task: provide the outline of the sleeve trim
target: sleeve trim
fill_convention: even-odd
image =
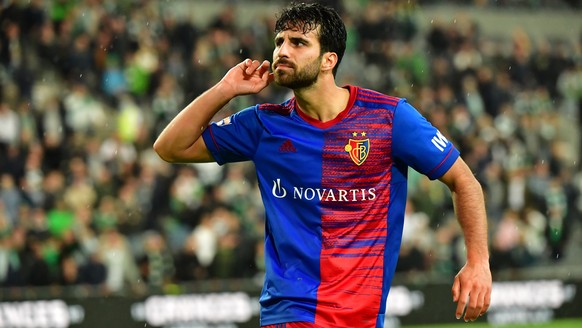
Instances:
[[[435,179],[439,178],[441,176],[435,176],[434,174],[438,172],[442,167],[449,159],[453,153],[453,152],[455,148],[453,147],[452,146],[449,150],[449,151],[447,154],[440,163],[429,172],[427,174],[428,177],[434,180]]]

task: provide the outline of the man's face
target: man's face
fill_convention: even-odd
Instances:
[[[320,50],[320,46],[316,30],[304,34],[297,30],[286,30],[277,34],[275,38],[275,48],[273,54],[273,62],[272,67],[274,74],[274,79],[277,84],[292,89],[299,89],[308,87],[314,84],[319,76],[322,57]]]

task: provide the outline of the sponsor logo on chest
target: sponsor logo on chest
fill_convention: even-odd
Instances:
[[[272,181],[273,183],[271,191],[273,196],[280,199],[287,198],[291,198],[295,200],[319,201],[332,202],[354,202],[371,201],[376,199],[376,188],[352,188],[348,189],[336,188],[317,188],[298,186],[286,186],[282,183],[280,177]]]

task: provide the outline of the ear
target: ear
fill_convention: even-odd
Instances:
[[[321,69],[323,71],[330,71],[330,73],[337,64],[338,58],[338,57],[336,53],[334,52],[327,52],[322,55]]]

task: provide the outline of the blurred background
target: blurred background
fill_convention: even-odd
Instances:
[[[274,15],[288,1],[150,0],[4,0],[0,6],[0,327],[133,327],[258,327],[257,297],[262,285],[264,215],[252,163],[171,165],[160,160],[151,148],[154,140],[169,121],[190,101],[217,82],[229,68],[246,58],[272,60]],[[582,2],[577,0],[492,0],[422,1],[326,0],[343,15],[348,29],[348,47],[338,73],[338,85],[355,84],[405,98],[455,143],[485,189],[488,211],[491,258],[497,304],[521,294],[500,312],[482,320],[491,324],[530,322],[582,316],[582,260]],[[395,313],[387,313],[387,326],[453,321],[450,282],[464,261],[464,245],[446,187],[411,170],[403,243],[391,297]],[[258,95],[235,98],[217,115],[216,120],[259,102],[280,103],[289,97],[288,90],[272,86]]]

